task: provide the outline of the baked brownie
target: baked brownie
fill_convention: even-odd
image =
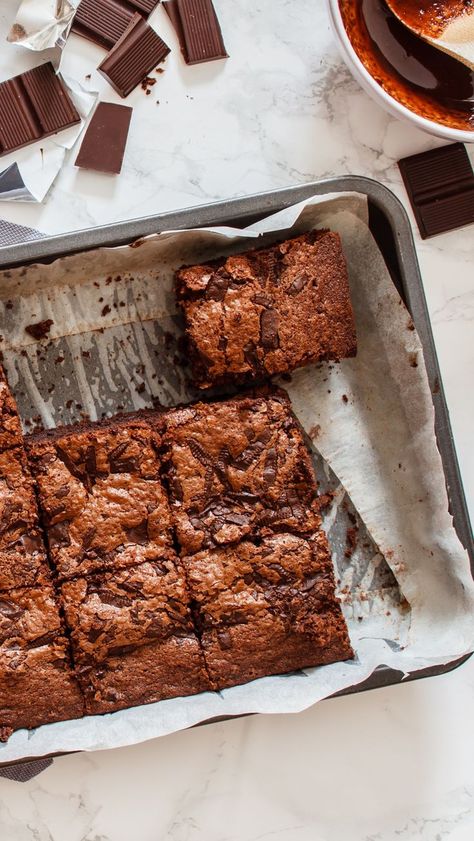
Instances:
[[[268,248],[235,255],[206,264],[182,268],[176,274],[177,298],[184,315],[194,379],[200,388],[229,383],[239,384],[277,374],[287,373],[310,363],[325,360],[336,360],[356,354],[356,334],[346,264],[338,234],[323,230],[311,232]]]
[[[37,506],[32,480],[28,473],[28,467],[23,449],[14,448],[0,452],[0,592],[24,586],[39,585],[49,580],[49,570],[43,541],[39,528]]]
[[[62,594],[67,624],[70,630],[77,673],[84,693],[87,713],[102,713],[182,695],[191,695],[210,688],[199,643],[194,631],[188,604],[189,600],[183,573],[179,571],[171,556],[112,573],[97,573],[62,584]]]
[[[83,713],[83,700],[70,663],[67,644],[53,590],[50,586],[45,585],[40,588],[25,588],[11,591],[0,596],[0,739],[6,739],[12,731],[21,728],[32,728],[51,722],[81,717]]]
[[[10,390],[3,371],[0,366],[0,450],[4,450],[12,447],[22,446],[23,439],[21,425],[15,401]]]
[[[173,544],[169,506],[159,476],[160,464],[157,451],[160,441],[159,432],[140,419],[124,417],[113,422],[60,429],[32,437],[27,444],[31,467],[37,482],[41,510],[48,537],[50,556],[61,579],[87,574],[99,569],[116,568],[161,558]]]
[[[204,548],[236,542],[249,535],[257,536],[279,531],[310,533],[319,527],[320,519],[317,510],[317,486],[310,458],[286,394],[277,390],[269,397],[241,397],[218,403],[192,405],[168,412],[165,422],[165,467],[167,471],[172,509],[183,554],[191,554]]]
[[[320,532],[308,540],[287,533],[264,538],[257,546],[248,540],[234,546],[204,551],[183,560],[192,597],[197,606],[196,613],[206,664],[211,680],[220,689],[265,676],[347,659],[353,656],[345,622],[336,596],[332,565],[324,532]]]

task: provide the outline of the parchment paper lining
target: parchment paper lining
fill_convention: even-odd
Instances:
[[[173,303],[172,276],[175,266],[250,247],[260,235],[259,245],[311,227],[328,227],[341,233],[349,268],[359,341],[358,358],[335,365],[313,366],[297,373],[287,387],[297,414],[314,446],[314,455],[323,490],[334,490],[335,501],[326,518],[344,609],[357,657],[354,661],[261,680],[219,693],[208,693],[96,717],[16,733],[0,749],[0,762],[64,751],[111,748],[153,738],[217,716],[254,712],[296,712],[367,677],[382,663],[407,672],[460,657],[474,648],[474,589],[466,555],[452,527],[440,457],[435,443],[433,408],[419,339],[390,279],[382,257],[368,229],[366,199],[350,194],[317,198],[269,218],[247,231],[230,230],[171,233],[143,240],[138,247],[104,249],[59,260],[48,266],[37,266],[0,273],[0,330],[6,368],[28,430],[39,420],[47,426],[78,420],[84,412],[94,419],[106,414],[149,406],[156,400],[168,406],[195,397],[187,386],[179,348],[180,323]],[[47,340],[37,343],[23,330],[29,323],[52,320]],[[356,517],[358,540],[353,557],[346,558],[347,530]]]

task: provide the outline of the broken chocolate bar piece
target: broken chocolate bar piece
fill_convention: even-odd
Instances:
[[[398,164],[422,238],[426,239],[474,223],[474,173],[464,144],[456,143],[402,159]]]
[[[36,141],[55,134],[80,122],[81,118],[74,105],[60,76],[56,74],[51,63],[46,63],[6,81],[0,84],[0,156],[28,145]]]
[[[228,57],[222,36],[221,30],[213,4],[211,0],[166,0],[163,5],[176,31],[184,58],[187,64],[194,64],[216,60]]]
[[[132,113],[132,109],[122,105],[102,102],[99,103],[90,123],[81,146],[76,162],[76,166],[100,172],[119,174],[121,171]]]
[[[136,14],[123,34],[98,68],[99,72],[106,78],[112,86],[123,98],[127,97],[138,84],[159,64],[169,55],[170,49],[140,15]]]
[[[118,40],[123,34],[132,20],[136,12],[147,18],[158,4],[160,0],[82,0],[75,15],[72,31],[92,41],[108,50],[115,45]]]

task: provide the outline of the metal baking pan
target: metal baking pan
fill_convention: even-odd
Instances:
[[[405,210],[394,194],[378,182],[358,176],[325,179],[289,188],[129,221],[41,239],[36,241],[0,248],[0,269],[40,262],[45,263],[66,255],[106,246],[126,245],[146,235],[162,231],[225,225],[244,228],[259,219],[316,195],[350,191],[366,195],[369,203],[369,225],[383,255],[394,283],[409,309],[423,345],[425,359],[435,410],[437,440],[443,463],[451,511],[459,538],[468,551],[474,577],[474,544],[437,357],[410,224]],[[402,673],[386,667],[379,667],[366,681],[337,694],[349,694],[399,683],[402,679]],[[413,680],[449,672],[468,659],[469,655],[452,662],[412,673],[408,679]]]

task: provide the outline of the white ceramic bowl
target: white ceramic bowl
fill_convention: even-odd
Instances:
[[[468,143],[474,143],[474,131],[465,131],[445,126],[420,116],[400,103],[391,96],[374,80],[357,55],[348,36],[343,22],[339,4],[339,0],[326,0],[333,31],[345,62],[355,78],[369,95],[393,116],[403,119],[431,134],[447,140]]]

